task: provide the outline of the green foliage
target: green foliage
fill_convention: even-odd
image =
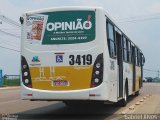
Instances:
[[[4,79],[4,86],[20,86],[20,79]]]

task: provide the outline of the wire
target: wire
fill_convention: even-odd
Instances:
[[[15,30],[20,31],[22,29],[16,28],[7,28],[1,27],[2,30]]]
[[[156,14],[152,14],[146,15],[148,14],[144,15],[140,15],[126,18],[117,19],[117,21],[127,20],[130,19],[135,19],[140,18],[153,17],[160,16],[160,13],[154,13]]]
[[[8,49],[9,50],[17,52],[19,52],[21,51],[10,48],[6,47],[0,45],[0,48]]]
[[[0,36],[0,39],[3,43],[4,42],[9,43],[15,45],[19,44],[21,43],[16,43],[20,41],[12,42],[8,40],[4,39]],[[12,40],[13,40],[13,39],[12,38]],[[3,40],[4,41],[2,41],[2,40]]]
[[[16,45],[19,43],[15,44],[13,42],[5,41],[3,39],[2,43],[1,41],[0,44],[3,43],[6,45],[10,45],[10,46],[18,48],[17,47],[20,47],[20,43],[19,46]],[[2,39],[0,37],[0,42]]]
[[[22,26],[20,24],[9,18],[3,15],[0,15],[0,19],[5,22],[20,28]]]
[[[117,19],[116,21],[119,23],[132,22],[137,22],[142,21],[153,20],[160,19],[160,13],[154,13],[156,14],[143,15],[135,16],[127,18]],[[157,19],[157,17],[158,17],[158,18]]]
[[[7,32],[0,29],[0,32],[5,34],[11,36],[18,38],[20,38],[20,36],[10,33]]]
[[[17,44],[12,44],[8,42],[4,41],[3,42],[3,43],[13,47],[17,47],[15,48],[20,47],[15,45]]]
[[[158,70],[154,70],[148,69],[143,69],[143,70],[151,72],[158,72]]]
[[[127,20],[129,21],[125,20],[127,21],[120,21],[116,23],[122,23],[131,22],[129,23],[141,22],[145,21],[154,20],[160,19],[160,18],[147,18],[143,19],[139,19],[135,20],[137,19],[133,20]]]

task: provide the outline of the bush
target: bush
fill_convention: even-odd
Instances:
[[[20,84],[20,79],[4,79],[4,86],[19,86]]]

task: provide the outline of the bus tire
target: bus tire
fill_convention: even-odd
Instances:
[[[122,107],[125,107],[127,103],[128,99],[128,85],[127,84],[125,85],[124,98],[123,99],[119,101],[119,105]]]

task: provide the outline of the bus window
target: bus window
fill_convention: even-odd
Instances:
[[[143,55],[140,51],[140,66],[143,66]]]
[[[135,46],[135,59],[136,61],[135,62],[138,67],[138,50]]]
[[[136,61],[134,59],[135,57],[135,49],[133,44],[131,42],[131,62],[132,64]]]
[[[127,61],[127,46],[126,39],[127,38],[123,37],[123,60],[126,61]]]
[[[115,42],[114,35],[114,29],[113,25],[107,22],[107,37],[108,45],[109,53],[111,58],[115,58],[116,54]]]
[[[131,44],[129,40],[127,40],[127,60],[130,64],[131,60]]]
[[[138,66],[140,66],[141,59],[140,56],[140,52],[141,51],[137,50],[137,56]]]

